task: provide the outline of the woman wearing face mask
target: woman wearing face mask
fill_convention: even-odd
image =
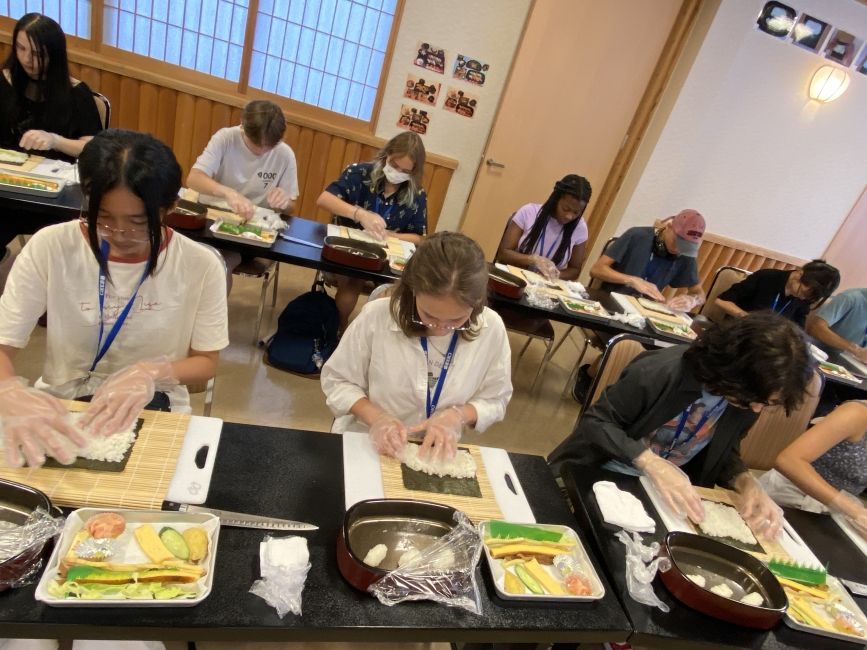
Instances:
[[[103,127],[91,91],[85,83],[71,78],[69,74],[65,36],[60,26],[52,19],[37,13],[28,13],[15,24],[12,37],[13,48],[3,67],[0,83],[0,147],[28,151],[72,162],[80,153],[85,143]]]
[[[333,431],[368,431],[380,454],[399,455],[410,435],[423,435],[422,456],[453,457],[464,425],[481,431],[503,418],[512,392],[508,339],[501,318],[486,305],[488,271],[483,252],[475,242],[460,233],[440,232],[426,239],[408,262],[389,300],[370,300],[346,332],[339,345],[322,370],[321,381],[328,405],[336,417]]]
[[[592,190],[588,181],[581,176],[570,174],[555,183],[553,191],[544,204],[528,204],[519,209],[511,218],[501,241],[496,261],[534,270],[551,279],[576,280],[582,268],[588,232],[587,226],[582,216],[591,197]]]
[[[340,177],[329,185],[317,199],[317,205],[330,212],[347,225],[362,229],[379,239],[391,236],[418,244],[426,233],[427,216],[426,197],[422,182],[426,150],[421,139],[416,133],[406,132],[393,137],[377,154],[373,162],[352,164],[346,168]],[[363,281],[343,276],[336,276],[337,293],[335,297],[341,321],[341,329],[345,329],[363,286]]]
[[[66,420],[66,410],[57,398],[73,399],[93,395],[92,402],[80,423],[86,432],[104,436],[129,427],[145,405],[189,411],[189,396],[184,384],[206,381],[215,375],[218,352],[228,344],[225,274],[220,260],[213,252],[162,225],[166,212],[174,205],[181,182],[181,169],[169,147],[147,134],[109,129],[94,137],[84,148],[79,160],[82,189],[87,201],[81,219],[43,228],[29,240],[14,264],[0,302],[0,413],[8,465],[40,465],[48,454],[65,463],[75,460],[66,439],[82,442]],[[44,370],[32,389],[18,379],[13,363],[17,351],[25,346],[38,318],[47,309],[49,313]]]

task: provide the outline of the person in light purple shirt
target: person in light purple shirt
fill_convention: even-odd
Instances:
[[[497,262],[535,270],[550,279],[576,280],[581,270],[585,253],[585,244],[588,238],[588,228],[582,216],[591,197],[591,184],[583,177],[571,174],[556,182],[552,192],[544,204],[529,203],[514,213],[506,228],[497,253]]]

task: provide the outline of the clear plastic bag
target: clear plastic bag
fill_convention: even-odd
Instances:
[[[59,535],[63,528],[65,521],[63,517],[56,517],[42,508],[37,508],[28,517],[23,524],[18,525],[10,522],[0,522],[0,562],[5,561],[19,554],[28,550],[38,553],[49,540]],[[0,579],[0,588],[15,588],[27,585],[35,582],[41,571],[43,561],[41,559],[32,564],[25,573],[17,577]]]
[[[260,544],[260,570],[262,578],[253,583],[249,591],[262,598],[270,605],[276,609],[278,616],[282,619],[289,611],[296,615],[301,615],[302,593],[308,572],[311,567],[306,539],[296,536],[280,538],[267,535]]]
[[[637,533],[632,533],[632,537],[622,529],[616,536],[626,546],[626,576],[627,586],[630,596],[639,603],[657,607],[662,611],[668,613],[670,608],[658,598],[653,589],[652,583],[657,571],[668,571],[671,567],[670,560],[666,557],[657,557],[660,547],[658,542],[654,542],[649,546],[643,544],[641,536]]]
[[[421,600],[430,600],[452,607],[462,608],[475,614],[481,614],[481,604],[475,569],[482,551],[482,541],[471,521],[463,513],[457,512],[455,516],[456,525],[453,529],[410,560],[371,585],[368,589],[381,603],[390,606],[406,601]]]
[[[528,303],[535,307],[546,309],[555,309],[558,303],[556,299],[551,295],[550,290],[543,285],[539,285],[531,284],[529,281],[524,291],[524,295]]]

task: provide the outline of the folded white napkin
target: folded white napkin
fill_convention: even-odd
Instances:
[[[252,585],[250,592],[261,597],[274,607],[281,619],[289,611],[297,615],[301,615],[301,596],[310,566],[307,539],[295,536],[283,538],[266,537],[265,541],[260,543],[260,570],[262,578]]]
[[[604,519],[608,523],[632,531],[651,533],[655,531],[655,522],[648,515],[638,498],[631,494],[618,488],[612,481],[598,481],[592,487]]]
[[[813,357],[819,361],[827,361],[829,357],[827,353],[813,344],[810,344],[810,350]]]

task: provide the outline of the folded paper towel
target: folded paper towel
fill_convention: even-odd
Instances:
[[[612,481],[598,481],[592,487],[604,519],[608,523],[632,531],[651,533],[655,531],[655,521],[649,517],[643,506],[637,497],[618,488]]]
[[[297,536],[282,538],[268,537],[260,545],[260,570],[262,578],[252,585],[250,592],[261,597],[277,610],[278,615],[282,618],[290,611],[297,615],[301,615],[301,597],[307,574],[311,566],[309,560],[309,552],[306,539]]]

